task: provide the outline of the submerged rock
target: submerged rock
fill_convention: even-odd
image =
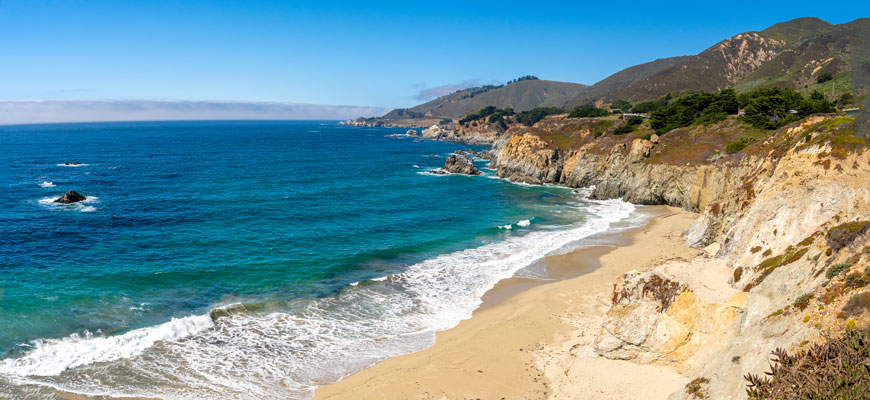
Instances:
[[[471,175],[481,175],[481,172],[474,166],[470,157],[460,150],[458,150],[446,158],[443,170],[452,173]]]
[[[63,164],[66,166],[79,166],[83,164],[76,162],[75,162],[67,162]]]
[[[86,200],[86,197],[72,190],[70,190],[59,198],[53,202],[64,204],[70,204],[80,202]]]

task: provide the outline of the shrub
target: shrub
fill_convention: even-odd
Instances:
[[[648,133],[647,134],[641,135],[640,138],[644,140],[651,140],[652,133]]]
[[[727,144],[725,148],[725,152],[729,154],[733,154],[738,152],[742,150],[754,141],[752,138],[746,137],[742,137],[736,141]]]
[[[850,267],[850,265],[846,263],[840,263],[842,264],[838,264],[831,267],[827,270],[825,275],[827,279],[832,279],[837,276],[842,272]]]
[[[870,338],[867,333],[848,326],[846,332],[837,338],[828,340],[824,343],[811,345],[808,349],[797,352],[790,356],[785,350],[779,349],[774,351],[770,371],[763,376],[749,374],[743,377],[748,382],[746,393],[750,399],[865,399],[870,390]]]
[[[814,298],[814,294],[810,292],[811,293],[806,293],[800,296],[793,302],[793,306],[800,309],[800,310],[804,310],[809,304],[810,299]]]
[[[819,74],[817,78],[817,83],[824,83],[832,80],[833,79],[833,75],[829,72],[824,72],[820,74]]]
[[[630,133],[634,131],[636,127],[631,125],[624,124],[614,129],[613,134],[616,135],[622,135]]]
[[[850,222],[838,225],[828,230],[827,237],[827,245],[834,251],[838,251],[852,243],[856,238],[862,235],[870,229],[870,221],[857,221],[855,222]]]
[[[705,399],[709,396],[703,386],[708,383],[709,383],[709,379],[704,377],[698,377],[689,382],[685,387],[687,394],[696,399]]]

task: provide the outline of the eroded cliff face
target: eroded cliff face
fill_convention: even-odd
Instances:
[[[870,223],[852,222],[870,220],[870,154],[865,140],[854,136],[852,119],[839,116],[816,116],[771,133],[747,131],[732,120],[710,127],[684,128],[650,140],[633,137],[596,136],[588,129],[553,120],[528,129],[509,131],[510,137],[495,146],[493,163],[500,176],[531,183],[558,182],[570,186],[594,186],[594,198],[621,198],[641,204],[669,204],[701,213],[685,234],[687,244],[703,250],[694,260],[672,260],[649,271],[628,273],[615,284],[613,303],[592,350],[603,357],[666,365],[687,376],[705,378],[696,382],[708,398],[745,398],[745,373],[762,374],[769,366],[770,352],[778,347],[793,350],[841,332],[847,324],[870,329]],[[738,137],[755,137],[757,142],[734,154],[724,154],[724,144]],[[672,398],[695,398],[685,390],[672,394]]]

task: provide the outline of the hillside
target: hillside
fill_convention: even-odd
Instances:
[[[488,86],[466,89],[449,94],[408,109],[397,109],[388,113],[381,118],[385,123],[392,123],[408,120],[437,119],[457,119],[469,113],[491,105],[501,108],[512,108],[517,111],[524,111],[539,107],[563,107],[569,104],[575,98],[589,87],[581,84],[534,79],[515,82],[499,86]]]
[[[574,103],[602,99],[605,103],[617,99],[625,99],[631,101],[651,100],[672,93],[691,91],[714,91],[734,87],[740,92],[768,86],[785,87],[807,92],[818,89],[839,94],[849,89],[852,83],[851,69],[853,47],[870,35],[870,26],[865,18],[839,25],[833,25],[817,18],[800,18],[776,24],[762,31],[741,33],[716,44],[697,55],[682,58],[680,62],[616,90],[600,90],[597,86],[603,86],[609,78],[592,86],[587,93],[597,95],[578,98]],[[834,79],[821,83],[816,82],[821,74],[831,74]],[[628,69],[613,75],[624,74]]]
[[[504,85],[473,88],[455,92],[408,109],[395,109],[381,118],[357,121],[361,125],[426,126],[434,124],[448,125],[465,115],[488,106],[524,111],[539,107],[559,107],[568,108],[591,102],[607,104],[619,99],[634,103],[699,91],[713,92],[734,87],[739,93],[772,86],[794,89],[805,94],[819,90],[832,97],[851,92],[860,98],[866,95],[870,80],[870,68],[867,63],[870,53],[866,38],[870,36],[870,19],[864,18],[836,26],[820,19],[808,17],[779,23],[760,31],[741,33],[719,42],[696,55],[665,58],[626,68],[590,86],[571,83],[540,80],[525,80]]]

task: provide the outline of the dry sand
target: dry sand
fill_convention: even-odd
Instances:
[[[455,328],[437,333],[435,345],[417,353],[391,358],[334,384],[318,388],[314,399],[571,399],[660,399],[683,387],[689,380],[664,366],[638,364],[596,357],[589,347],[597,334],[609,306],[612,287],[617,277],[630,270],[645,270],[674,258],[691,259],[698,251],[683,246],[680,235],[697,215],[671,207],[657,207],[662,213],[644,227],[627,232],[628,243],[614,248],[581,249],[567,255],[552,257],[544,261],[549,270],[574,270],[584,274],[574,278],[541,285],[515,279],[500,285],[490,293],[485,306],[476,311],[471,319],[463,321]]]

